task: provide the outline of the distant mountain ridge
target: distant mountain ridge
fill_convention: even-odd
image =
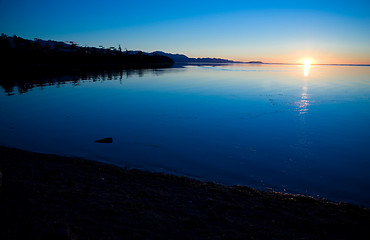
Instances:
[[[239,61],[235,61],[226,59],[216,58],[190,58],[183,54],[178,54],[166,53],[162,51],[156,51],[148,54],[155,54],[168,57],[172,59],[175,63],[226,63],[246,63],[263,64],[263,62],[259,61],[251,61],[247,62]]]
[[[241,63],[232,60],[217,58],[190,58],[183,54],[176,54],[166,53],[161,51],[157,51],[150,54],[155,54],[168,57],[172,59],[175,63]]]

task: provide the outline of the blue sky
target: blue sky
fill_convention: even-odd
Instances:
[[[192,57],[219,57],[237,60],[260,60],[268,62],[297,62],[306,57],[313,58],[315,63],[370,63],[370,1],[267,1],[178,1],[115,1],[111,0],[99,1],[84,1],[0,0],[0,32],[10,35],[16,35],[30,39],[37,38],[59,40],[63,41],[72,40],[82,45],[99,46],[119,46],[132,50],[154,51],[159,50],[175,53],[183,53]]]

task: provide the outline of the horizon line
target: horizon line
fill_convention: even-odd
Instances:
[[[370,66],[370,64],[361,64],[345,63],[322,63],[320,64],[308,64],[311,65],[329,65],[346,66]],[[295,65],[305,65],[301,63],[265,63],[268,64],[278,64]]]
[[[207,58],[224,60],[231,61],[231,64],[244,64],[267,64],[288,65],[303,65],[305,64],[299,63],[293,63],[273,62],[264,62],[259,60],[243,61],[239,61],[228,58],[214,57],[190,57],[185,54],[181,53],[176,53],[166,52],[162,50],[157,50],[150,53],[160,52],[172,54],[177,55],[183,55],[189,58]],[[370,63],[363,64],[347,63],[322,63],[320,64],[311,64],[309,65],[313,65],[342,66],[370,66]],[[1,33],[2,36],[9,37],[11,38],[15,36],[26,40],[33,41],[39,40],[44,41],[48,41],[61,42],[67,44],[71,44],[71,41],[67,41],[47,40],[40,39],[36,38],[32,39],[23,38],[16,35],[11,36],[4,33]],[[86,47],[89,48],[96,48],[98,47],[90,46],[78,46],[84,48]],[[126,51],[142,51],[140,50],[127,50],[126,48]]]

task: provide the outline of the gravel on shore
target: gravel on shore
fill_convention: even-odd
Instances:
[[[370,209],[339,203],[332,203],[308,197],[271,192],[258,191],[248,187],[238,186],[226,186],[194,180],[189,178],[122,168],[84,159],[70,158],[47,154],[34,153],[0,146],[0,239],[184,239],[370,239]]]

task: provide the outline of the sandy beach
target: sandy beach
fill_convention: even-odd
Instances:
[[[213,183],[208,183],[183,177],[127,169],[87,160],[35,153],[14,149],[0,147],[0,170],[2,174],[0,200],[0,239],[217,239],[368,239],[370,235],[370,210],[365,208],[342,203],[332,203],[303,196],[296,196],[272,192],[258,191],[244,186],[225,186]]]

